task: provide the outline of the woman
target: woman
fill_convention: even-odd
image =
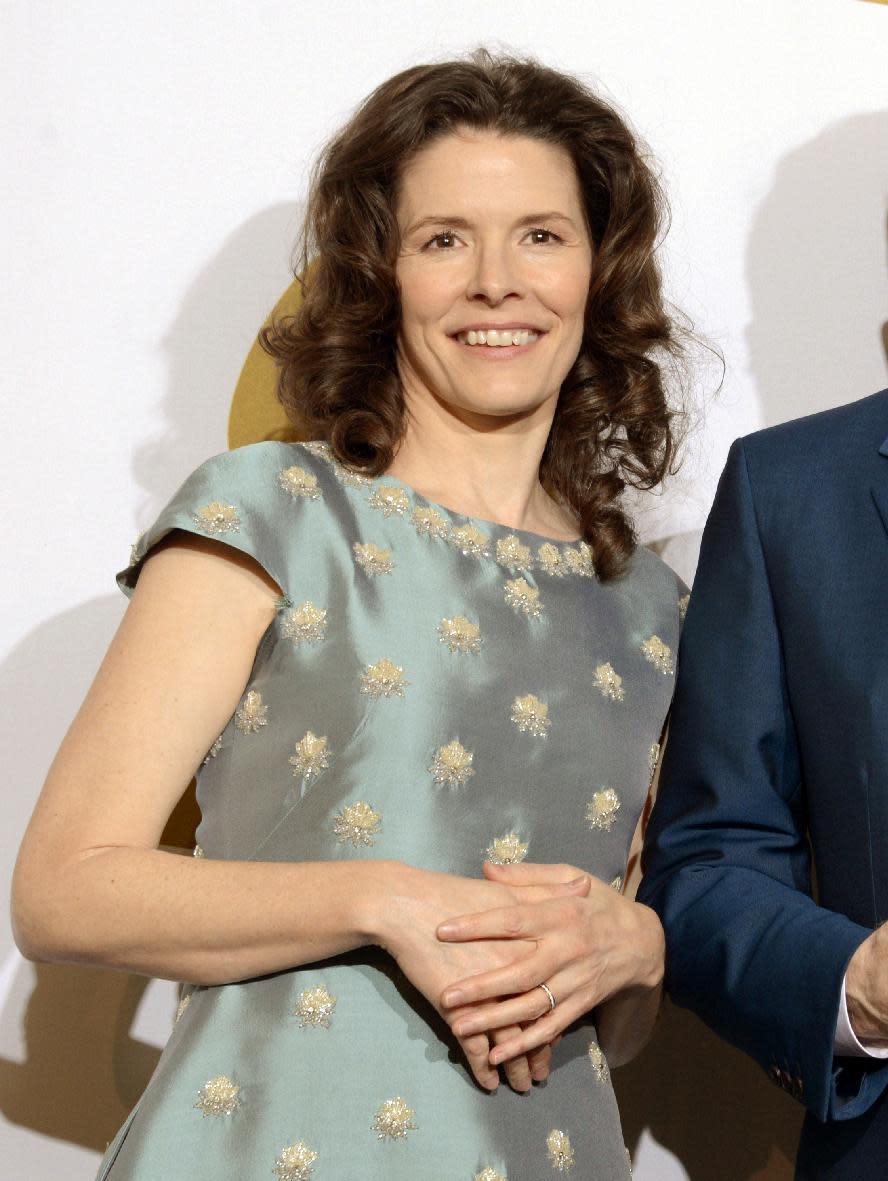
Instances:
[[[96,680],[55,761],[22,848],[15,879],[16,935],[26,956],[95,963],[187,982],[174,1031],[146,1093],[104,1158],[100,1178],[446,1178],[494,1181],[569,1172],[609,1181],[629,1173],[607,1065],[631,1054],[650,1031],[662,972],[662,934],[653,913],[618,892],[669,701],[682,587],[655,556],[637,547],[618,499],[626,481],[650,488],[667,472],[674,446],[657,353],[677,352],[653,254],[660,214],[658,189],[623,121],[571,77],[480,51],[469,60],[412,68],[378,87],[323,155],[309,201],[304,263],[314,257],[299,315],[264,335],[281,368],[281,399],[314,443],[263,443],[214,458],[194,473],[143,538],[119,580],[133,600]],[[196,862],[156,849],[166,817],[196,767],[202,816]]]

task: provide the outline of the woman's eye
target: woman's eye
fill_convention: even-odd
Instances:
[[[559,240],[553,232],[542,228],[533,228],[529,233],[534,244],[540,244],[544,245]]]
[[[445,231],[436,235],[426,243],[426,249],[446,249],[451,248],[454,244],[457,236],[451,231]]]

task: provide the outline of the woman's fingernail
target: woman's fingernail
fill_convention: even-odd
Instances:
[[[458,990],[444,992],[442,999],[444,1005],[449,1008],[457,1006],[465,1001],[464,994]]]
[[[448,938],[455,934],[458,928],[455,923],[444,922],[437,929],[437,934],[439,938]]]
[[[493,1066],[499,1066],[504,1059],[502,1052],[498,1050],[494,1050],[489,1056],[489,1060]]]

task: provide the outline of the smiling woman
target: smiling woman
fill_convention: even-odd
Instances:
[[[621,892],[630,843],[648,791],[671,693],[683,590],[673,573],[635,541],[617,496],[627,480],[653,485],[666,471],[674,443],[658,357],[676,347],[653,254],[659,211],[657,188],[624,122],[575,80],[535,64],[477,53],[472,59],[410,69],[377,89],[320,159],[308,206],[303,307],[264,335],[281,368],[281,400],[310,441],[258,443],[209,460],[190,477],[135,547],[119,583],[133,600],[96,680],[53,765],[22,847],[13,889],[17,941],[31,958],[82,961],[184,981],[178,1021],[147,1090],[107,1153],[99,1176],[117,1181],[364,1178],[368,1181],[517,1181],[573,1171],[591,1181],[617,1181],[630,1175],[609,1071],[644,1043],[656,1014],[664,956],[659,920]],[[202,814],[195,860],[157,848],[167,815],[195,771]]]

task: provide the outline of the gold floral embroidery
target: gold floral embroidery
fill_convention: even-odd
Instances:
[[[470,524],[453,528],[449,536],[451,543],[465,555],[476,556],[486,556],[488,552],[489,535],[480,529]]]
[[[686,594],[678,599],[678,606],[679,618],[682,622],[685,619],[690,599],[690,594]]]
[[[474,756],[455,738],[449,743],[439,748],[429,769],[438,785],[463,786],[471,776],[475,774],[472,764]]]
[[[309,1181],[314,1171],[312,1166],[317,1158],[318,1154],[310,1149],[304,1141],[299,1141],[282,1149],[273,1172],[281,1181]]]
[[[141,546],[143,538],[141,534],[130,547],[129,561],[128,565],[132,566],[136,565],[140,558]]]
[[[203,848],[200,844],[196,844],[193,851],[193,856],[198,859],[205,858],[206,854]]]
[[[652,635],[641,644],[641,650],[646,660],[666,676],[674,673],[674,667],[671,648],[667,645],[656,635]]]
[[[612,788],[606,788],[595,793],[586,810],[586,820],[590,828],[596,830],[611,831],[616,819],[616,814],[621,805],[617,792]]]
[[[622,685],[622,677],[617,674],[610,663],[603,663],[595,668],[593,683],[605,698],[616,701],[623,701],[625,694]]]
[[[381,815],[365,802],[359,801],[354,804],[346,806],[336,817],[334,823],[334,831],[337,838],[341,843],[350,843],[354,846],[372,846],[380,830]]]
[[[563,577],[565,573],[565,567],[559,549],[553,544],[548,542],[543,544],[538,548],[537,557],[539,565],[546,573],[559,577]]]
[[[310,601],[306,601],[297,607],[288,611],[284,617],[281,629],[283,636],[291,640],[297,645],[301,643],[313,644],[320,642],[325,637],[327,625],[326,619],[327,609],[320,608]]]
[[[562,560],[570,571],[584,577],[594,577],[595,573],[592,548],[585,542],[581,541],[575,547],[565,546],[562,552]]]
[[[605,1056],[598,1043],[594,1040],[588,1045],[587,1055],[593,1074],[599,1083],[607,1083],[609,1076],[609,1069]]]
[[[318,487],[318,478],[298,465],[294,465],[281,471],[279,475],[279,483],[282,489],[295,498],[318,499],[321,495],[321,491]]]
[[[336,1000],[322,984],[301,991],[293,1012],[300,1020],[300,1024],[303,1028],[311,1026],[329,1028],[332,1015],[336,1006]]]
[[[229,1077],[223,1075],[210,1080],[201,1087],[198,1093],[198,1099],[194,1107],[201,1110],[204,1116],[229,1116],[239,1107],[240,1103],[238,1096],[240,1089]]]
[[[235,506],[219,501],[212,501],[191,514],[193,521],[205,532],[211,535],[218,535],[238,532],[241,525]]]
[[[264,705],[260,692],[251,689],[246,695],[235,716],[235,726],[242,734],[255,733],[267,724],[267,717],[268,707]]]
[[[507,1176],[500,1173],[492,1167],[488,1166],[474,1176],[474,1181],[508,1181]]]
[[[404,698],[404,688],[408,683],[404,676],[404,669],[386,658],[374,664],[367,667],[361,678],[361,691],[375,698],[396,696]]]
[[[178,1004],[174,1023],[178,1023],[187,1009],[191,1001],[191,994],[189,993],[181,997]]]
[[[539,601],[540,592],[537,588],[532,586],[523,578],[507,581],[505,585],[505,598],[507,603],[517,613],[521,613],[537,619],[542,613],[542,605]]]
[[[514,832],[509,832],[501,837],[495,838],[486,850],[486,860],[498,865],[509,865],[519,863],[525,859],[528,849],[528,844],[521,841],[519,836]]]
[[[496,559],[502,565],[511,570],[528,569],[532,568],[532,556],[530,548],[521,542],[516,535],[512,534],[496,542]]]
[[[390,573],[394,567],[391,550],[378,546],[373,543],[355,543],[352,548],[358,563],[369,576]]]
[[[622,892],[623,884],[623,879],[622,875],[617,875],[610,883],[611,888],[618,892]]]
[[[438,626],[439,641],[446,644],[451,652],[477,653],[481,647],[480,627],[462,616],[458,616],[451,619],[443,618]]]
[[[363,488],[372,486],[372,479],[356,470],[348,467],[332,459],[332,464],[334,475],[342,486],[347,487]]]
[[[329,461],[331,457],[331,450],[329,442],[322,440],[313,440],[300,443],[301,448],[309,453]]]
[[[317,737],[310,729],[299,742],[295,743],[295,753],[288,760],[293,767],[293,775],[297,778],[301,777],[308,783],[328,767],[329,763],[330,752],[327,745],[328,741],[326,736]]]
[[[650,749],[648,759],[648,765],[650,774],[649,779],[649,786],[653,779],[659,759],[661,747],[659,743],[654,743]]]
[[[369,497],[369,503],[373,508],[380,509],[386,518],[396,514],[401,516],[410,510],[410,501],[406,492],[400,487],[388,485],[379,485]]]
[[[398,1139],[405,1138],[409,1130],[415,1130],[417,1126],[414,1122],[415,1111],[411,1109],[403,1098],[397,1096],[392,1099],[384,1101],[380,1106],[375,1114],[373,1126],[379,1139]]]
[[[440,511],[433,507],[416,507],[412,514],[412,522],[417,531],[421,535],[445,539],[450,535],[451,527],[449,522]]]
[[[511,712],[511,720],[521,732],[527,732],[536,737],[546,737],[552,721],[548,718],[548,705],[531,693],[514,699]]]
[[[563,1130],[554,1129],[548,1134],[546,1142],[548,1154],[551,1165],[556,1172],[567,1172],[571,1170],[575,1162],[574,1155],[569,1137]]]
[[[207,765],[211,759],[215,759],[222,748],[223,740],[223,735],[219,735],[214,741],[203,760],[203,765]]]

